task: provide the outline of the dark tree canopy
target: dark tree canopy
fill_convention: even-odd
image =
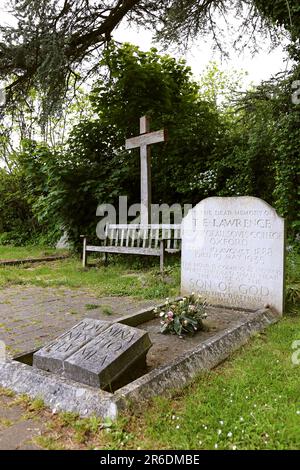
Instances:
[[[157,37],[166,42],[184,42],[194,38],[199,34],[212,34],[216,45],[222,47],[221,29],[216,19],[226,15],[231,12],[241,19],[241,27],[234,43],[244,46],[247,29],[253,32],[274,31],[279,27],[286,28],[296,46],[299,42],[300,20],[298,0],[158,0],[152,1],[132,0],[9,0],[10,9],[16,20],[15,26],[0,26],[0,78],[8,81],[7,88],[8,101],[12,103],[24,98],[32,87],[38,88],[44,95],[46,103],[51,105],[47,112],[59,107],[62,98],[67,87],[80,79],[84,79],[84,73],[91,73],[98,60],[103,48],[109,41],[115,29],[124,20],[149,27],[156,31]],[[293,52],[295,57],[298,51],[297,47]]]

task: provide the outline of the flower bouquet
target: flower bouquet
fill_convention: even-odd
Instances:
[[[170,303],[169,299],[166,300],[164,309],[159,312],[157,308],[155,313],[161,318],[161,333],[165,334],[168,333],[175,334],[182,338],[186,334],[192,335],[199,331],[204,329],[203,319],[207,318],[206,310],[208,305],[204,299],[199,295],[191,294],[190,296],[186,297],[179,301]]]

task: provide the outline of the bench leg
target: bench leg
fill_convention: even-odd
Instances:
[[[161,240],[160,243],[160,271],[162,275],[164,271],[164,267],[165,249],[165,240]]]
[[[83,239],[83,249],[82,264],[83,268],[86,268],[87,266],[87,253],[86,249],[87,243],[87,239],[85,236]]]
[[[107,266],[108,264],[108,253],[104,253],[104,265]]]

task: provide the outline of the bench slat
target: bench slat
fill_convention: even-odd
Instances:
[[[135,230],[136,229],[132,230],[131,237],[131,246],[134,247],[135,241]]]
[[[158,248],[159,244],[159,230],[157,227],[155,230],[155,248]]]
[[[160,250],[158,249],[151,248],[131,247],[127,247],[105,246],[87,246],[86,249],[87,252],[111,253],[118,253],[143,255],[156,256],[160,256]]]

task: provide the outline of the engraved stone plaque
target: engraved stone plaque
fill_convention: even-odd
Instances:
[[[48,371],[61,374],[67,378],[92,386],[110,390],[123,385],[138,377],[144,370],[146,366],[146,354],[152,345],[148,333],[142,330],[118,323],[112,323],[91,319],[85,319],[55,341],[35,353],[33,357],[33,366]]]
[[[285,249],[285,222],[270,205],[260,199],[253,197],[212,197],[202,201],[188,213],[182,224],[182,247],[181,286],[183,295],[193,292],[203,295],[209,303],[226,307],[235,307],[255,310],[268,305],[282,315],[284,308],[284,271]]]
[[[112,324],[109,322],[108,322],[86,318],[51,343],[33,354],[33,366],[45,370],[56,373],[63,372],[63,364],[65,360],[89,342],[107,329]]]
[[[151,345],[148,333],[142,330],[125,325],[116,323],[111,326],[100,335],[87,344],[74,354],[64,361],[64,367],[65,376],[77,381],[93,386],[105,389],[109,388],[115,381],[122,381],[122,376],[128,374],[132,377],[137,376],[138,369],[145,368],[145,363],[146,355]]]

